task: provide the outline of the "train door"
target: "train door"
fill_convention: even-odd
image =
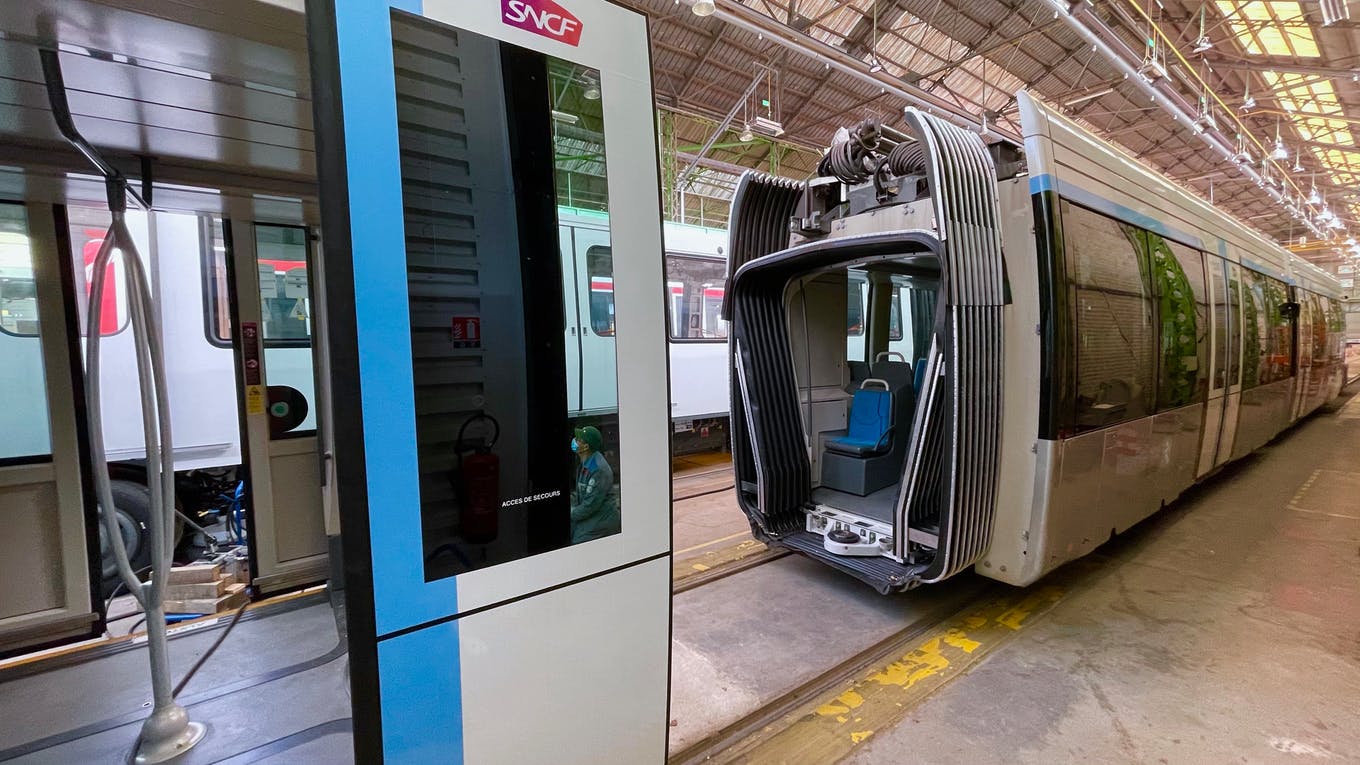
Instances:
[[[1206,268],[1206,288],[1212,297],[1210,345],[1210,385],[1205,410],[1203,435],[1196,476],[1203,476],[1229,459],[1236,428],[1240,389],[1241,328],[1240,311],[1240,266],[1206,253],[1204,257]]]
[[[251,509],[249,536],[254,583],[265,592],[325,579],[327,545],[322,480],[324,474],[322,440],[317,424],[326,416],[317,399],[313,286],[310,275],[313,241],[306,226],[255,223],[235,218],[229,221],[228,255],[232,259],[237,312],[237,354],[242,390]]]
[[[61,274],[68,262],[57,246],[55,215],[51,206],[0,203],[0,387],[5,401],[0,410],[0,526],[6,531],[4,555],[0,555],[0,655],[45,643],[94,635],[100,618],[93,607],[90,549],[97,549],[93,507],[85,503],[79,445],[84,430],[77,422],[80,368],[63,286],[71,282]]]
[[[1223,465],[1230,460],[1239,418],[1241,391],[1241,373],[1243,351],[1242,302],[1241,296],[1242,284],[1240,264],[1225,261],[1226,273],[1226,300],[1227,334],[1226,387],[1222,422],[1215,459],[1215,466]]]
[[[1307,411],[1308,391],[1312,384],[1313,346],[1312,337],[1313,323],[1317,318],[1313,315],[1312,306],[1305,293],[1297,287],[1291,287],[1292,298],[1299,306],[1299,312],[1295,324],[1294,338],[1295,342],[1295,381],[1293,397],[1291,421],[1301,418]]]
[[[614,271],[609,232],[590,228],[575,228],[574,233],[575,270],[578,275],[577,294],[585,297],[578,304],[581,377],[580,386],[581,410],[585,412],[614,410],[617,406],[617,377],[605,370],[614,370],[616,361]]]
[[[577,284],[579,270],[585,267],[578,265],[575,253],[574,228],[562,224],[559,228],[559,244],[562,268],[566,359],[566,374],[568,393],[568,406],[571,411],[580,411],[582,407],[583,366],[581,362],[582,346],[588,325],[581,320],[581,312],[578,306]]]

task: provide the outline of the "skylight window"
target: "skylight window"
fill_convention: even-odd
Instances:
[[[1315,58],[1321,56],[1311,28],[1297,0],[1217,0],[1216,5],[1227,21],[1229,27],[1249,54],[1277,56]]]

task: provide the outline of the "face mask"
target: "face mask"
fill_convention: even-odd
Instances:
[[[573,453],[579,452],[579,445],[576,439],[573,438],[570,446]]]

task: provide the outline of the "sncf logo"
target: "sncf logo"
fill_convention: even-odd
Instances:
[[[552,0],[501,0],[503,23],[562,42],[573,47],[578,45],[583,25],[575,16]]]

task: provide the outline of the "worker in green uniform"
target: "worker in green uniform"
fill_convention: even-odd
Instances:
[[[592,426],[576,429],[571,445],[578,458],[579,466],[571,499],[571,515],[572,545],[620,532],[620,520],[618,504],[613,492],[615,480],[613,471],[603,455],[603,438],[599,430]]]

